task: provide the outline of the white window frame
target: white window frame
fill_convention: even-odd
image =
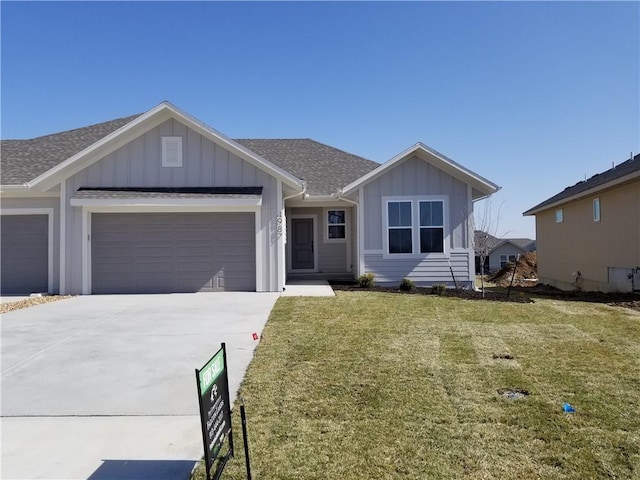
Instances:
[[[500,254],[500,268],[504,268],[509,263],[513,261],[515,262],[517,258],[517,254]],[[511,260],[510,257],[514,257]]]
[[[564,219],[564,215],[563,208],[560,208],[555,210],[555,223],[563,223]]]
[[[178,168],[183,166],[183,144],[181,136],[162,136],[162,167]],[[176,144],[176,155],[175,159],[170,158],[169,153],[169,146],[172,142]]]
[[[324,232],[323,241],[326,243],[346,243],[349,237],[347,224],[349,224],[348,212],[348,208],[342,208],[338,207],[334,208],[330,208],[326,207],[328,208],[324,208]],[[340,211],[344,212],[344,224],[333,224],[329,223],[329,211]],[[345,234],[344,238],[329,238],[329,226],[344,226]]]
[[[450,258],[449,208],[449,198],[445,195],[426,195],[422,196],[386,196],[382,197],[382,229],[383,259],[424,258]],[[443,203],[443,252],[436,252],[420,253],[420,202],[434,202],[438,201]],[[410,228],[408,227],[389,227],[388,208],[388,204],[395,202],[411,202],[411,210],[412,253],[389,253],[389,228]]]
[[[601,206],[600,199],[601,198],[597,197],[593,200],[593,221],[596,222],[600,222],[601,218]]]

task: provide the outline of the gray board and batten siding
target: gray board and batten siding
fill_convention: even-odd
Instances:
[[[363,186],[364,208],[364,272],[375,273],[376,282],[385,285],[397,285],[405,277],[423,285],[442,283],[453,285],[450,263],[457,281],[467,286],[471,283],[473,254],[470,250],[468,218],[471,213],[469,193],[467,184],[413,155],[383,175]],[[383,197],[438,196],[447,198],[447,213],[445,234],[447,245],[448,258],[444,258],[440,255],[409,258],[385,258],[383,250],[384,220]]]
[[[261,235],[257,237],[261,244],[262,266],[262,290],[275,291],[277,287],[278,250],[277,245],[278,181],[272,176],[174,119],[169,119],[68,178],[63,189],[68,210],[66,216],[66,252],[81,252],[83,239],[82,228],[83,214],[82,207],[69,205],[77,190],[84,187],[225,187],[262,187],[262,204],[259,208]],[[182,136],[183,161],[181,167],[163,167],[161,159],[161,140],[163,136]],[[66,291],[73,294],[82,293],[82,257],[77,254],[67,254],[64,260],[66,264]],[[91,215],[107,212],[96,209]],[[126,213],[136,213],[133,209]]]

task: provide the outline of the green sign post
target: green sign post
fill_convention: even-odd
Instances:
[[[225,344],[223,342],[219,351],[200,369],[195,370],[198,390],[206,472],[207,480],[219,479],[227,462],[233,455],[233,440],[231,420],[231,406],[229,398],[229,393]],[[229,450],[221,457],[212,478],[210,472],[220,453],[226,438],[229,438]]]

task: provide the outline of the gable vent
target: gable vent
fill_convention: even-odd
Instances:
[[[170,137],[162,137],[162,167],[182,167],[182,137],[178,136],[172,136]]]

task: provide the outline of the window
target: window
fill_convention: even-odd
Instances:
[[[563,210],[562,208],[555,210],[555,222],[558,223],[562,223],[563,221]]]
[[[594,222],[599,222],[600,220],[600,202],[599,198],[595,198],[593,201],[593,218]]]
[[[420,253],[444,252],[444,210],[442,201],[420,201]]]
[[[446,241],[445,227],[446,211],[446,200],[442,198],[424,197],[383,197],[384,215],[383,222],[386,228],[384,251],[384,255],[396,255],[400,254],[417,256],[427,254],[437,253],[444,254]]]
[[[395,201],[393,202],[388,202],[388,246],[390,254],[406,253],[413,254],[412,235],[412,202],[408,201]]]
[[[513,254],[501,254],[500,257],[500,268],[503,268],[511,262],[515,262],[517,258],[517,255]]]
[[[346,240],[346,210],[328,210],[326,218],[327,218],[327,240]]]

